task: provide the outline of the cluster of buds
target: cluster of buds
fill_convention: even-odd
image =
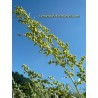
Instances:
[[[28,24],[28,26],[27,26],[31,31],[32,32],[28,32],[24,35],[34,42],[35,45],[40,45],[38,46],[42,49],[40,50],[45,52],[43,53],[47,55],[46,56],[50,55],[50,54],[54,56],[53,60],[54,59],[55,59],[57,64],[58,64],[63,67],[66,65],[65,61],[67,58],[68,63],[67,63],[73,70],[75,64],[78,68],[79,66],[80,72],[83,72],[84,71],[82,66],[85,59],[85,57],[82,57],[80,62],[78,64],[76,61],[76,56],[72,55],[69,51],[68,47],[68,43],[65,44],[54,35],[49,33],[49,29],[42,25],[37,21],[36,20],[32,20],[30,16],[28,15],[27,14],[25,10],[23,10],[23,8],[18,6],[14,12],[17,15],[15,16],[20,16],[22,17],[18,17],[22,24],[23,22],[23,25],[25,20],[26,23],[24,24]],[[53,40],[56,40],[58,46],[59,46],[61,47],[56,47],[54,43],[53,44]]]

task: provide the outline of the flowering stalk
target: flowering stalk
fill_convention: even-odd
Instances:
[[[81,58],[80,62],[77,62],[76,57],[76,56],[71,54],[68,48],[68,45],[70,44],[66,43],[66,44],[60,40],[54,35],[49,32],[49,29],[42,25],[37,21],[32,19],[31,18],[22,7],[18,6],[17,6],[13,13],[17,15],[15,16],[20,20],[17,20],[23,24],[27,25],[27,28],[31,31],[24,34],[23,35],[28,38],[34,42],[34,45],[38,45],[40,48],[40,52],[45,54],[47,56],[52,55],[53,57],[53,59],[48,62],[50,64],[55,63],[57,65],[61,66],[64,70],[65,74],[69,76],[69,79],[70,77],[72,81],[75,86],[76,89],[80,97],[79,91],[77,87],[78,85],[86,82],[86,78],[85,71],[83,68],[83,63],[85,59],[85,56],[81,57]],[[72,77],[75,76],[75,75],[80,78],[81,78],[81,81],[77,82],[74,81]],[[73,71],[75,67],[78,67],[78,70],[77,74],[73,73]],[[70,69],[70,70],[67,69],[67,65]],[[21,36],[21,34],[19,34],[17,35]],[[56,41],[56,43],[54,43],[52,42]]]

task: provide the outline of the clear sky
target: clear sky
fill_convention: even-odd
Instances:
[[[55,35],[65,43],[68,42],[69,44],[69,49],[72,54],[77,56],[77,60],[79,61],[81,56],[87,55],[86,54],[86,1],[84,0],[44,0],[13,0],[13,11],[15,6],[22,6],[32,18],[34,18],[38,21],[43,25],[50,29],[51,33],[55,34]],[[64,74],[61,67],[53,65],[48,65],[48,61],[51,59],[42,54],[39,54],[39,47],[35,46],[33,46],[33,42],[24,37],[20,37],[16,35],[19,33],[24,33],[28,31],[28,29],[23,25],[17,21],[17,19],[13,13],[13,35],[12,42],[13,52],[12,61],[13,67],[13,71],[17,71],[22,74],[23,74],[23,70],[21,66],[22,64],[26,64],[32,69],[36,72],[41,73],[43,73],[44,77],[53,76],[58,80],[65,83],[67,81],[61,78],[64,76]],[[80,18],[40,18],[39,15],[43,15],[44,14],[52,14],[67,15],[69,14],[78,15],[76,14],[80,15]],[[86,63],[85,61],[84,65],[84,67]]]

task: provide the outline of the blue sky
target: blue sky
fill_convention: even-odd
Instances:
[[[76,1],[70,0],[30,0],[13,0],[13,9],[14,11],[14,7],[18,5],[23,7],[31,17],[36,19],[38,21],[43,25],[50,29],[50,32],[54,34],[65,43],[68,42],[69,44],[69,49],[72,54],[77,56],[77,60],[80,60],[80,57],[86,55],[86,7],[85,0],[74,0]],[[19,33],[24,33],[28,31],[28,29],[23,25],[17,21],[17,19],[13,13],[13,36],[12,41],[13,53],[12,57],[13,71],[17,71],[22,74],[23,74],[23,70],[21,66],[23,64],[27,64],[30,68],[39,73],[43,73],[44,77],[53,76],[58,80],[64,83],[67,81],[63,79],[61,79],[64,75],[64,74],[61,67],[53,65],[48,65],[48,61],[51,59],[42,54],[39,54],[39,48],[38,46],[34,47],[33,44],[33,42],[24,37],[20,37],[16,35]],[[80,15],[80,18],[40,18],[39,15],[43,15],[44,14],[61,14],[59,15],[69,14]],[[86,63],[85,61],[84,65],[84,67]]]

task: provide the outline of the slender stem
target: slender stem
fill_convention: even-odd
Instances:
[[[78,93],[79,97],[80,98],[81,98],[81,96],[76,84],[73,78],[72,79],[72,75],[71,77],[69,73],[66,74],[69,76],[73,83]],[[67,70],[66,67],[65,70]]]
[[[81,98],[81,96],[76,84],[75,83],[75,82],[71,76],[70,77],[70,78],[72,81],[77,91],[80,98]]]

